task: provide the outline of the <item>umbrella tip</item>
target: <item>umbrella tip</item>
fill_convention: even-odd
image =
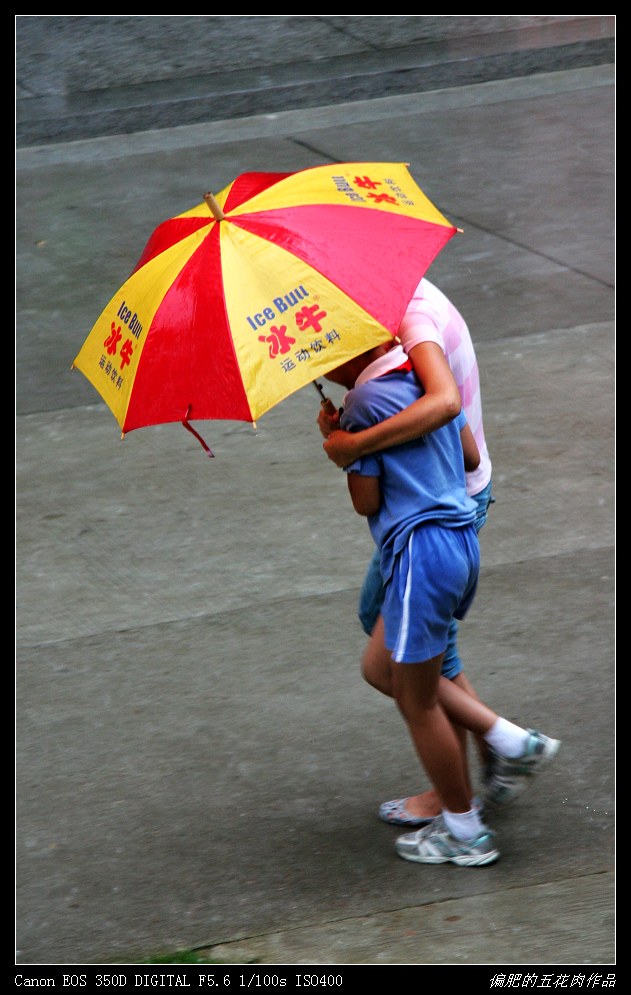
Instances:
[[[225,216],[223,211],[210,191],[204,194],[204,198],[211,212],[216,220],[219,221],[223,220]]]

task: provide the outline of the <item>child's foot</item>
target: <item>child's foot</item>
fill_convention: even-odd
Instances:
[[[549,738],[535,730],[528,729],[529,736],[523,754],[515,758],[509,758],[493,753],[485,771],[483,796],[486,803],[498,805],[505,805],[516,799],[528,785],[531,777],[545,767],[556,755],[561,744],[559,740]]]
[[[485,866],[497,860],[500,854],[493,844],[493,833],[485,827],[479,836],[471,840],[461,841],[454,838],[448,831],[442,817],[417,832],[398,837],[395,844],[396,852],[406,860],[423,863],[432,864],[451,862],[461,866]]]
[[[416,828],[428,825],[441,814],[442,808],[438,795],[434,790],[430,789],[420,794],[383,803],[379,809],[379,817],[388,824]],[[482,811],[481,801],[476,797],[472,801],[472,808]]]
[[[412,828],[425,826],[432,822],[442,812],[442,807],[435,791],[429,790],[418,795],[386,802],[379,807],[379,817],[388,824]]]

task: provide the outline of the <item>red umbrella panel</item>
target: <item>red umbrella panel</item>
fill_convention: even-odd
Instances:
[[[316,167],[293,173],[244,173],[213,198],[209,193],[199,205],[157,226],[131,275],[106,306],[74,361],[111,409],[124,433],[144,426],[177,421],[224,419],[252,422],[284,398],[349,359],[394,336],[415,287],[440,250],[457,231],[431,203],[412,178],[406,163],[346,163]]]

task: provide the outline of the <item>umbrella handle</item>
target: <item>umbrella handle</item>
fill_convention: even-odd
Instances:
[[[323,407],[327,414],[332,415],[336,414],[338,410],[330,399],[327,398],[326,400],[321,402],[321,406]]]
[[[332,401],[326,395],[320,383],[314,380],[313,385],[318,392],[321,398],[321,405],[330,416],[336,413],[336,409]]]

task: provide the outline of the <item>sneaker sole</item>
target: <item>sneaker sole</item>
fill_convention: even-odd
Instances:
[[[417,854],[405,853],[397,850],[398,855],[409,861],[432,865],[436,865],[450,862],[462,866],[484,866],[495,862],[499,857],[499,851],[494,850],[486,854],[476,855],[459,855],[450,857],[436,856],[422,856]]]

